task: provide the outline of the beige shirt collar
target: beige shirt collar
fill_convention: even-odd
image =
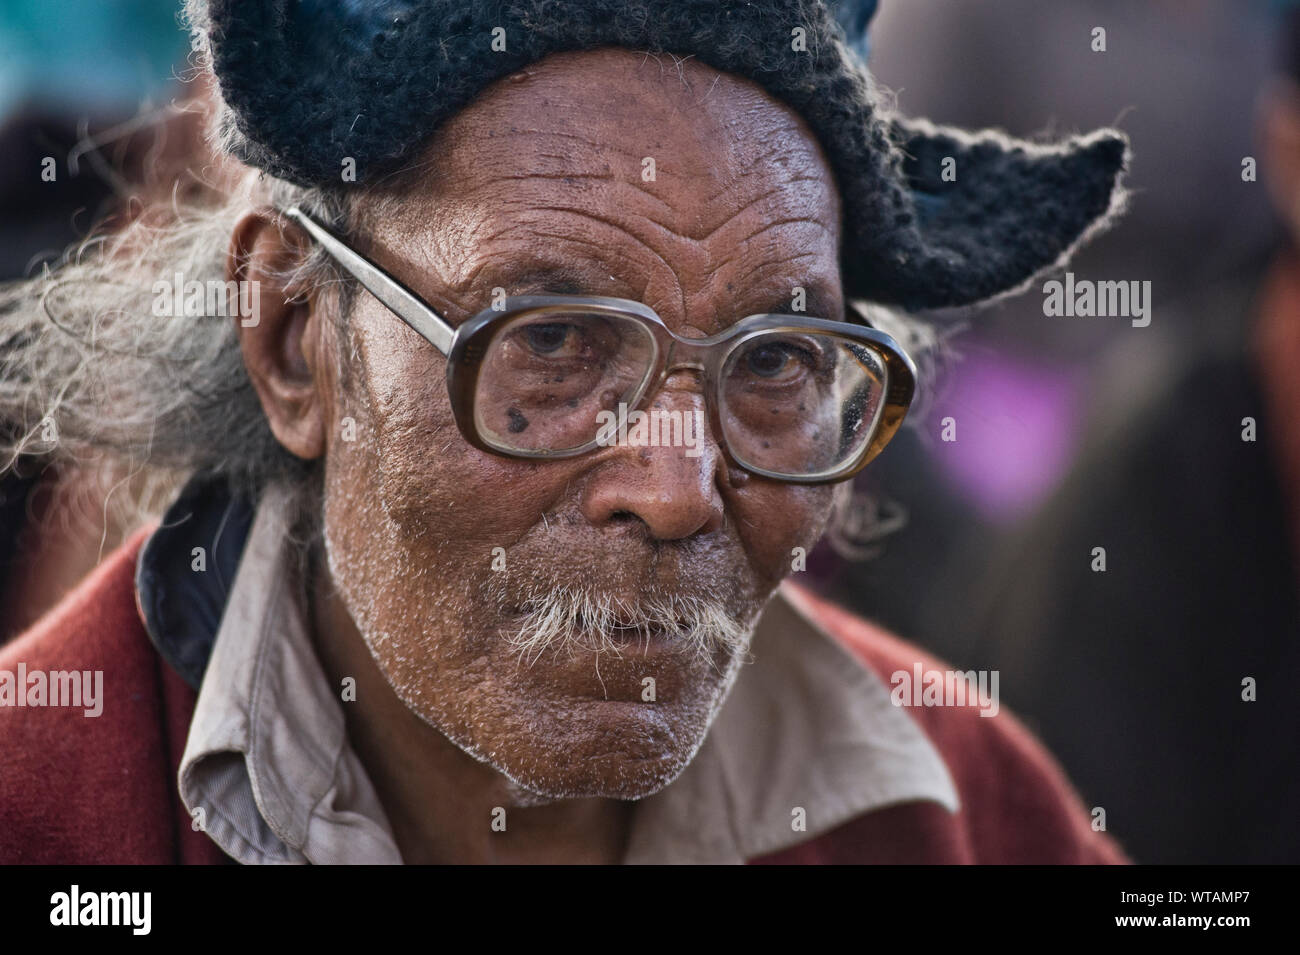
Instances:
[[[912,719],[891,703],[888,687],[800,609],[798,594],[784,586],[767,607],[754,636],[752,660],[741,672],[694,760],[671,785],[636,804],[626,863],[737,863],[804,842],[861,814],[903,801],[931,800],[956,813],[959,804],[952,779],[939,754]],[[179,772],[180,796],[196,821],[225,852],[242,863],[398,863],[402,860],[376,792],[346,736],[341,696],[326,678],[313,649],[287,551],[284,492],[273,487],[260,501],[201,687]]]

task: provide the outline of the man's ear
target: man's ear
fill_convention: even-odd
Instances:
[[[322,358],[320,302],[287,284],[286,276],[308,255],[307,239],[270,209],[260,209],[246,214],[235,226],[227,256],[226,281],[250,282],[252,301],[258,304],[252,315],[235,316],[244,363],[275,437],[290,452],[301,459],[316,459],[324,453],[331,384],[325,377],[327,364]]]

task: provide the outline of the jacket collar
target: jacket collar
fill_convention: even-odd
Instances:
[[[136,571],[137,597],[148,635],[163,658],[196,691],[201,684],[253,521],[256,506],[246,498],[231,494],[221,482],[199,477],[190,481],[164,515],[158,528],[151,534],[140,551]]]

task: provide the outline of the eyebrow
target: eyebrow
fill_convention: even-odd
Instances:
[[[569,295],[593,295],[595,286],[592,280],[594,274],[582,269],[558,264],[534,264],[514,268],[506,267],[492,275],[499,280],[493,286],[505,288],[509,294],[519,294],[524,292]]]
[[[792,294],[774,295],[760,300],[757,311],[746,309],[745,314],[796,314],[804,316],[834,320],[843,320],[845,309],[843,303],[837,313],[835,306],[836,297],[830,289],[821,285],[806,287],[805,308],[803,312],[795,313],[792,309]]]

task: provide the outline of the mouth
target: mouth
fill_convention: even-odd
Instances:
[[[557,612],[555,607],[528,601],[511,608],[508,615],[511,623],[506,635],[510,643],[530,658],[549,650],[606,653],[617,656],[627,653],[646,656],[697,651],[701,649],[699,623],[683,615],[666,615],[662,612],[639,612],[639,608],[606,609],[601,613],[593,613],[586,607],[569,605],[563,612]]]
[[[695,629],[694,624],[684,619],[674,621],[634,619],[629,616],[599,619],[578,612],[568,621],[567,634],[578,638],[577,642],[590,648],[603,647],[622,649],[665,649],[683,645],[691,639]],[[532,617],[526,611],[520,615],[522,619]]]
[[[685,620],[679,622],[640,624],[634,622],[618,621],[605,628],[604,632],[611,642],[621,647],[655,649],[680,646],[691,640],[694,627]],[[584,620],[578,624],[585,632],[592,633],[596,628]]]
[[[684,658],[697,657],[717,666],[725,656],[748,649],[749,627],[715,596],[690,587],[656,591],[617,592],[570,583],[526,590],[503,602],[501,617],[508,623],[500,632],[502,639],[525,661],[533,662],[543,655],[590,657],[591,653],[637,657],[677,655]]]

